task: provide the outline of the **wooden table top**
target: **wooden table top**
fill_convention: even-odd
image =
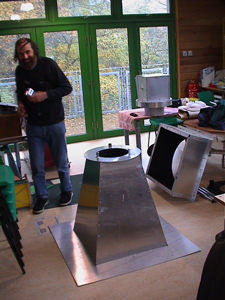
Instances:
[[[183,124],[183,125],[188,127],[197,129],[203,131],[214,134],[217,133],[221,133],[219,134],[225,133],[225,131],[221,130],[214,129],[210,127],[204,127],[198,126],[199,120],[197,119],[188,119],[190,120],[185,120]]]

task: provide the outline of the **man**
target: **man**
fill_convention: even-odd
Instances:
[[[64,111],[62,101],[62,97],[71,93],[72,88],[67,78],[54,60],[46,57],[40,57],[38,47],[30,38],[21,38],[16,42],[14,58],[15,62],[19,62],[15,72],[16,80],[16,90],[18,102],[18,112],[21,117],[25,117],[27,121],[26,129],[32,174],[37,201],[33,208],[33,214],[40,214],[48,203],[48,192],[46,187],[44,163],[44,147],[47,142],[59,175],[61,192],[58,205],[63,206],[68,205],[72,199],[72,187],[69,174],[69,170],[67,156],[67,149],[65,135]]]

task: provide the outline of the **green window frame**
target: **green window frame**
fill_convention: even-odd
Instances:
[[[87,45],[86,55],[81,56],[84,64],[84,59],[88,69],[86,73],[89,79],[85,79],[85,84],[88,85],[88,80],[92,81],[97,75],[97,69],[91,65],[91,61],[97,59],[96,55],[93,56],[91,52],[90,28],[99,26],[103,28],[107,24],[107,28],[124,27],[128,28],[129,34],[128,44],[129,48],[130,71],[131,77],[130,81],[131,87],[132,105],[135,109],[137,95],[136,91],[135,76],[141,72],[140,44],[139,46],[140,36],[139,27],[158,27],[162,26],[168,28],[169,52],[169,64],[171,80],[171,97],[177,98],[176,61],[175,16],[175,0],[169,0],[170,13],[150,14],[149,15],[143,14],[123,15],[122,0],[111,0],[111,15],[96,16],[58,17],[57,0],[45,0],[45,10],[46,18],[42,19],[36,19],[16,21],[9,20],[5,21],[0,21],[0,35],[30,34],[31,39],[38,44],[41,56],[45,56],[44,36],[43,31],[51,31],[72,30],[78,26],[84,27],[84,35]],[[71,142],[85,140],[94,138],[98,135],[89,136],[71,139]],[[108,136],[122,135],[123,130],[115,132],[110,132]],[[89,97],[95,99],[95,95],[91,88],[88,92]],[[8,49],[11,53],[13,59],[14,49]],[[95,105],[93,102],[91,110],[95,111]],[[91,113],[89,110],[87,115],[91,117]],[[142,130],[147,130],[143,125]],[[96,133],[97,129],[94,129],[94,134]],[[87,128],[91,130],[91,125]],[[94,118],[93,122],[97,121]],[[0,49],[1,52],[1,44]]]

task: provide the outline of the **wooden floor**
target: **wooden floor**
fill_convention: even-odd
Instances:
[[[49,209],[38,215],[33,215],[31,208],[18,209],[19,226],[22,237],[23,250],[26,274],[23,275],[0,228],[0,299],[5,300],[56,299],[79,300],[100,299],[114,300],[123,299],[137,300],[141,299],[162,300],[191,300],[196,299],[197,292],[204,262],[209,251],[215,239],[215,235],[224,229],[224,207],[218,203],[212,203],[198,195],[193,203],[185,199],[172,197],[152,182],[148,181],[158,214],[202,250],[200,252],[161,264],[134,272],[80,287],[77,286],[51,234],[48,230],[41,235],[37,225],[42,221],[46,228],[57,223],[68,222],[75,219],[77,206],[76,205],[60,208]],[[114,145],[124,145],[124,137],[119,137],[73,144],[68,145],[68,154],[71,165],[70,171],[71,175],[83,173],[85,162],[84,154],[87,150],[112,143]],[[200,185],[206,187],[211,179],[218,181],[224,180],[224,170],[221,166],[221,155],[210,155],[207,161]],[[147,154],[147,134],[141,134],[142,141],[142,159],[144,171],[148,164],[149,158]],[[56,178],[56,170],[47,170],[46,178]],[[30,177],[29,167],[24,163],[22,170]],[[135,136],[131,136],[131,145],[135,147]],[[154,142],[154,134],[152,133],[150,142]]]

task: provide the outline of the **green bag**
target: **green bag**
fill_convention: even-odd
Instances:
[[[209,123],[210,127],[214,128],[215,129],[221,130],[225,130],[225,100],[221,100],[215,109],[215,110],[211,118]]]

